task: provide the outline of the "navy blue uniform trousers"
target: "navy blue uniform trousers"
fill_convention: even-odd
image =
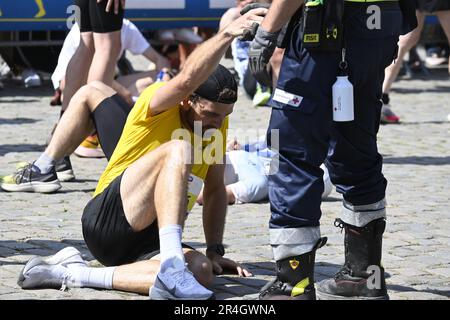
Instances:
[[[346,58],[349,69],[349,78],[354,87],[355,118],[353,122],[332,122],[332,86],[336,80],[342,53],[311,52],[301,48],[301,36],[299,30],[295,30],[284,56],[277,88],[271,101],[272,111],[268,134],[268,142],[271,147],[279,152],[279,165],[277,173],[269,176],[269,196],[271,208],[270,229],[285,228],[318,227],[321,216],[321,197],[324,187],[322,177],[324,172],[318,167],[324,162],[329,170],[332,183],[336,185],[337,191],[343,195],[344,201],[356,206],[364,206],[384,200],[387,182],[382,173],[382,158],[377,149],[377,135],[380,120],[382,87],[385,68],[393,62],[397,53],[397,44],[403,22],[400,9],[395,6],[385,7],[381,6],[380,29],[369,29],[368,20],[372,15],[366,11],[370,4],[346,4],[345,15],[345,38]],[[271,130],[279,130],[279,141],[272,141]]]

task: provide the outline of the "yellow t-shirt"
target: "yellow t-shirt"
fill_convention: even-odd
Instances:
[[[164,112],[154,116],[147,116],[151,100],[157,89],[164,85],[162,81],[150,86],[143,92],[129,114],[120,139],[105,170],[101,176],[94,194],[96,196],[101,193],[114,179],[120,175],[132,164],[137,160],[149,152],[156,149],[161,145],[173,139],[180,139],[178,134],[174,135],[177,129],[184,129],[180,117],[180,106],[175,106]],[[210,164],[214,163],[210,159],[218,159],[222,160],[226,146],[226,131],[228,128],[228,116],[222,126],[215,134],[222,134],[209,139],[198,136],[186,129],[182,131],[189,134],[183,139],[190,139],[191,144],[200,146],[194,156],[194,163],[189,180],[188,195],[188,212],[192,209],[200,192]]]

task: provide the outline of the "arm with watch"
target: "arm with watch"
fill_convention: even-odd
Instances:
[[[205,180],[203,210],[203,225],[207,247],[206,256],[210,259],[215,274],[221,274],[226,270],[236,273],[240,276],[247,277],[253,275],[234,260],[224,258],[225,252],[223,244],[223,237],[227,207],[227,198],[224,183],[224,164],[216,164],[210,166]]]

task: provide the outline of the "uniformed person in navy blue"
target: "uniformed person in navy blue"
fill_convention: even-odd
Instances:
[[[272,108],[269,130],[279,129],[279,146],[272,146],[279,154],[279,171],[269,177],[269,193],[271,213],[270,226],[270,241],[276,263],[276,278],[262,289],[259,299],[290,299],[301,300],[316,299],[314,280],[315,251],[327,242],[320,234],[321,197],[324,187],[320,166],[324,161],[330,173],[331,180],[343,197],[342,213],[335,225],[345,230],[345,263],[333,279],[325,280],[317,284],[317,298],[322,299],[388,299],[383,267],[381,263],[382,239],[386,224],[386,205],[385,194],[387,182],[382,172],[383,159],[377,149],[377,134],[379,127],[384,70],[396,58],[399,35],[415,28],[415,1],[401,0],[322,0],[308,1],[296,0],[274,0],[266,17],[259,27],[250,48],[250,70],[261,83],[269,81],[267,65],[279,38],[282,27],[288,25],[286,48],[277,85],[270,103]],[[340,73],[347,74],[354,89],[354,121],[333,122],[332,87]]]

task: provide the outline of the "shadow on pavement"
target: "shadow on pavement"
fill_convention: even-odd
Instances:
[[[2,81],[4,85],[4,89],[0,91],[0,103],[6,102],[15,103],[20,103],[21,100],[11,99],[12,100],[1,99],[4,97],[22,97],[20,98],[27,97],[52,97],[54,92],[52,85],[50,81],[43,81],[42,86],[33,88],[25,88],[20,81],[4,79]],[[26,100],[27,102],[31,101]]]
[[[45,145],[35,144],[3,144],[5,145],[0,145],[0,156],[4,156],[5,154],[10,153],[17,152],[15,153],[28,152],[33,152],[33,151],[37,152],[41,152],[45,150]]]
[[[41,100],[37,99],[26,99],[28,100],[22,99],[0,99],[0,103],[7,103],[21,104],[29,103],[38,102]]]
[[[78,183],[82,183],[93,182],[98,183],[99,179],[86,179],[82,178],[80,179],[76,178],[75,180],[69,182]]]
[[[61,194],[81,193],[92,193],[95,191],[95,187],[91,188],[79,189],[65,189],[63,186],[63,188],[57,191],[56,193]],[[76,182],[78,181],[73,181]],[[72,182],[67,182],[70,183]]]
[[[45,256],[52,255],[66,247],[72,246],[79,250],[85,260],[90,261],[95,259],[90,252],[85,244],[84,240],[68,239],[64,239],[60,241],[35,239],[31,239],[26,241],[0,240],[0,257],[4,258],[23,255],[30,255]],[[0,265],[13,264],[21,264],[17,262],[5,261],[0,261]]]
[[[429,293],[444,296],[450,298],[450,290],[442,290],[429,288],[425,289],[421,289],[419,290],[411,287],[400,285],[389,285],[388,283],[387,287],[389,291],[390,290],[400,292],[418,292]]]
[[[432,88],[421,89],[417,88],[397,88],[393,91],[400,94],[412,94],[431,93],[448,93],[450,89],[450,86],[441,86],[437,85],[439,86]],[[444,80],[446,79],[442,79],[438,78],[440,79],[433,79],[436,80]]]
[[[0,118],[0,125],[11,125],[28,124],[32,124],[40,121],[40,120],[28,118],[14,118],[12,119]]]
[[[414,125],[431,124],[439,124],[437,125],[444,124],[450,124],[450,122],[446,120],[442,120],[444,121],[425,121],[407,122],[401,122],[397,124],[388,124],[391,125],[397,125],[401,126]]]
[[[407,157],[385,157],[383,161],[385,165],[386,164],[412,165],[450,165],[450,156],[439,157],[423,156],[409,156]]]

